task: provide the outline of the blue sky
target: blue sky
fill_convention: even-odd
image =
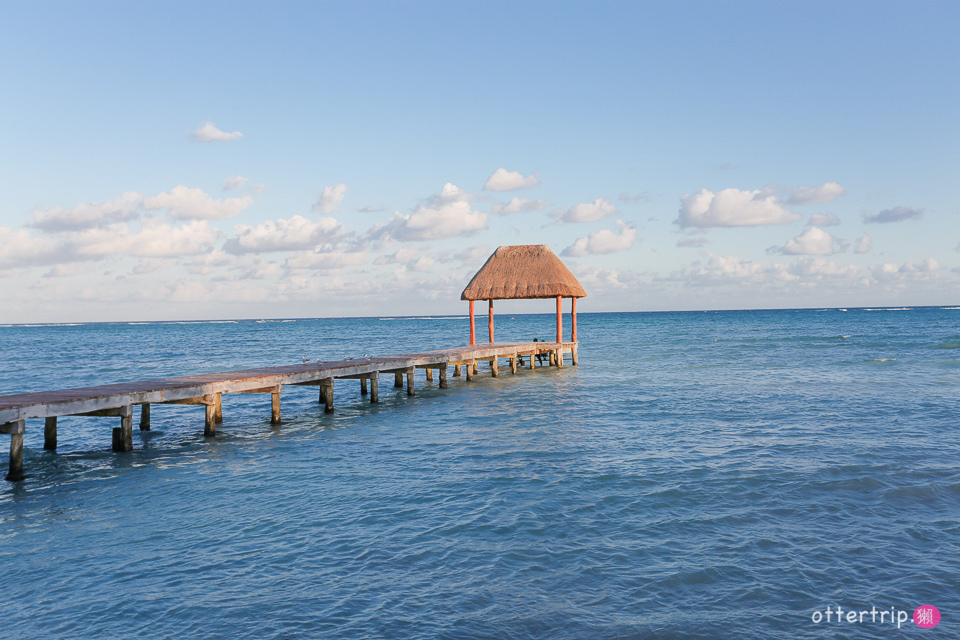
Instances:
[[[960,207],[954,194],[958,177],[959,5],[949,2],[120,2],[37,2],[0,3],[0,283],[4,299],[0,323],[464,313],[459,291],[497,245],[549,244],[589,291],[580,311],[960,304]],[[551,311],[547,302],[505,303],[497,311]]]

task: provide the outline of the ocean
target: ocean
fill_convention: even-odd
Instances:
[[[203,407],[153,406],[151,432],[134,431],[133,452],[111,452],[112,418],[61,417],[57,453],[43,451],[43,420],[27,420],[24,482],[0,484],[0,638],[516,639],[704,639],[960,637],[960,308],[849,309],[579,314],[579,367],[523,369],[492,378],[485,364],[473,383],[454,377],[445,391],[418,372],[415,398],[382,379],[379,405],[360,397],[358,381],[338,381],[335,413],[325,414],[313,386],[284,389],[282,425],[271,426],[269,395],[223,396],[224,424],[215,438],[203,438]],[[81,386],[465,345],[468,321],[461,316],[250,321],[0,326],[5,366],[0,372],[0,395]],[[552,315],[497,315],[498,341],[553,337]],[[943,619],[929,632],[912,620],[920,605],[934,605]]]

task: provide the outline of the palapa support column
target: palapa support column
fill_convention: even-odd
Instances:
[[[492,298],[488,300],[489,307],[488,308],[488,319],[489,341],[490,343],[494,343],[494,303]]]
[[[322,393],[324,398],[325,410],[324,408],[325,413],[330,413],[334,412],[334,379],[330,378],[328,382],[324,381],[322,388]]]
[[[469,304],[470,328],[470,345],[476,345],[475,315],[475,301],[470,299]]]
[[[277,387],[279,388],[271,394],[271,424],[281,424],[281,387]]]
[[[439,371],[439,389],[447,389],[447,366],[445,363],[440,366]]]
[[[44,450],[55,451],[57,448],[57,417],[55,416],[45,418],[44,439]]]
[[[116,415],[119,415],[121,420],[121,426],[113,429],[112,434],[113,443],[112,447],[114,451],[121,452],[131,451],[133,449],[132,438],[132,405],[127,405],[116,410]]]
[[[571,318],[572,330],[571,341],[575,343],[577,342],[577,298],[572,296]]]
[[[397,388],[403,388],[403,373],[398,370],[395,374],[395,378],[394,387]]]
[[[415,367],[409,367],[406,372],[407,384],[407,396],[415,396],[414,381]]]
[[[374,374],[370,379],[371,384],[371,388],[370,403],[378,403],[378,374]]]
[[[139,429],[142,431],[149,431],[151,428],[151,424],[150,403],[145,403],[140,405],[140,414]]]
[[[0,433],[6,433],[11,436],[9,458],[9,467],[8,472],[4,478],[8,481],[16,482],[23,480],[25,476],[23,469],[23,436],[25,429],[25,420],[22,419],[0,425]]]
[[[556,297],[556,335],[557,337],[556,342],[561,345],[563,341],[562,328],[562,296],[558,295]]]

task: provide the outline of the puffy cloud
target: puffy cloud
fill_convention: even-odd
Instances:
[[[194,141],[203,143],[217,141],[227,141],[241,138],[244,135],[239,131],[229,132],[229,133],[219,130],[212,122],[208,122],[190,134],[190,136]]]
[[[773,247],[768,249],[768,253],[781,253],[791,255],[831,255],[845,251],[848,246],[846,243],[817,227],[811,227],[789,241],[782,247]]]
[[[828,202],[833,200],[845,194],[846,188],[835,182],[828,182],[821,185],[812,187],[803,186],[791,189],[789,189],[790,195],[788,199],[788,204],[799,205]]]
[[[861,237],[856,240],[854,244],[854,253],[861,254],[869,252],[872,246],[872,239],[868,234],[864,233]]]
[[[882,282],[894,282],[907,280],[928,279],[932,273],[941,269],[939,264],[934,258],[928,258],[918,264],[910,261],[898,266],[896,263],[886,263],[872,267],[870,272],[875,280]]]
[[[531,212],[543,210],[550,202],[541,199],[533,200],[515,197],[506,203],[497,203],[493,205],[492,212],[499,215],[506,215],[524,212]]]
[[[61,245],[52,239],[48,238],[35,239],[24,229],[15,230],[5,227],[0,227],[0,269],[45,265],[51,265],[61,261],[64,256]]]
[[[71,208],[57,206],[45,210],[35,209],[32,213],[34,219],[25,226],[36,228],[48,232],[56,232],[80,230],[132,219],[139,215],[143,199],[139,193],[131,191],[124,193],[119,197],[103,203],[83,203]]]
[[[334,186],[328,186],[324,188],[317,202],[313,205],[312,210],[323,215],[328,215],[338,211],[341,203],[348,189],[346,185],[341,183]]]
[[[385,236],[402,241],[413,241],[432,240],[471,234],[486,227],[487,214],[471,210],[472,195],[449,182],[443,188],[441,193],[431,197],[425,202],[419,205],[409,214],[394,213],[394,217],[387,224],[376,227],[368,233],[368,237],[381,237]]]
[[[596,254],[607,254],[627,250],[632,246],[636,238],[637,230],[618,219],[619,234],[609,230],[603,230],[592,233],[587,236],[577,239],[574,244],[562,250],[562,255],[566,256],[577,257]]]
[[[201,254],[210,251],[222,232],[213,228],[205,221],[194,221],[180,227],[172,227],[167,224],[147,224],[138,232],[123,239],[124,252],[134,256],[153,258],[185,256]]]
[[[902,206],[898,206],[891,209],[883,210],[876,214],[871,216],[865,214],[863,218],[865,223],[886,223],[897,222],[910,219],[917,219],[921,217],[924,209],[915,209]]]
[[[834,214],[812,214],[807,224],[810,226],[816,226],[820,227],[827,226],[835,226],[840,224],[840,219]]]
[[[540,184],[539,175],[535,173],[525,177],[519,172],[509,171],[503,168],[498,168],[487,180],[483,187],[484,190],[497,191],[506,191],[524,188],[529,188]]]
[[[798,220],[801,216],[785,208],[781,202],[769,191],[746,191],[730,188],[715,193],[704,188],[698,193],[684,196],[681,200],[681,206],[677,223],[682,227],[727,227],[783,224]]]
[[[233,177],[226,178],[222,184],[222,189],[229,191],[242,189],[248,181],[248,178],[240,176],[233,176]]]
[[[333,218],[322,218],[314,223],[298,215],[291,218],[265,222],[255,226],[237,225],[234,229],[234,236],[224,244],[224,250],[231,254],[255,253],[314,249],[317,245],[331,244],[340,240],[347,235],[343,225]]]
[[[180,184],[169,191],[143,200],[143,208],[150,210],[159,210],[166,209],[171,217],[179,219],[222,219],[235,216],[252,204],[253,200],[249,195],[221,200],[216,200],[199,188],[189,188]]]
[[[572,206],[566,211],[558,210],[550,213],[552,217],[558,218],[558,223],[568,223],[591,222],[616,214],[618,210],[605,198],[598,198],[592,203],[582,203]]]

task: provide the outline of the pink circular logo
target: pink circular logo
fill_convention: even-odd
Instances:
[[[916,624],[922,628],[928,629],[936,626],[940,621],[941,615],[938,609],[932,605],[922,605],[917,607],[913,615],[913,619]]]

